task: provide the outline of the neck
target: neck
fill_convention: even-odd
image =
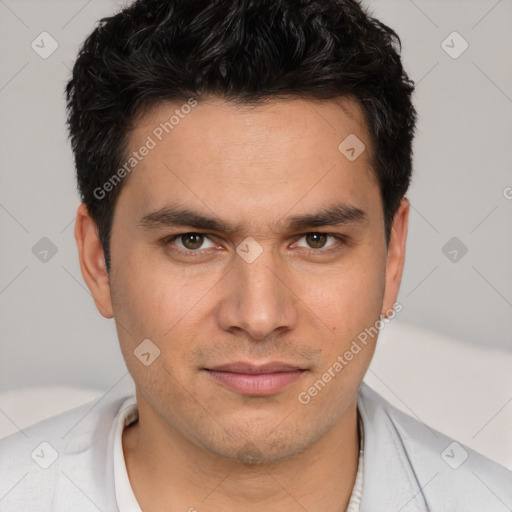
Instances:
[[[269,464],[246,464],[219,456],[194,444],[168,427],[162,420],[152,423],[147,405],[137,397],[139,408],[139,421],[126,428],[123,433],[123,447],[127,470],[133,491],[142,510],[161,511],[178,510],[203,512],[208,511],[225,512],[239,509],[249,512],[264,512],[282,509],[292,512],[305,511],[339,512],[346,510],[356,478],[359,453],[359,437],[357,421],[357,400],[353,401],[330,431],[300,454],[281,462]]]

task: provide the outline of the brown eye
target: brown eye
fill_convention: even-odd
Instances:
[[[187,256],[205,255],[208,249],[212,249],[216,248],[216,245],[207,234],[195,232],[190,232],[173,235],[169,237],[167,237],[162,240],[164,244],[168,249],[176,252],[179,254]]]
[[[194,250],[199,249],[202,245],[204,241],[205,235],[198,233],[188,233],[186,234],[180,235],[181,242],[184,247],[189,250]]]
[[[305,235],[306,240],[309,246],[314,249],[319,249],[323,247],[326,243],[329,235],[325,233],[309,233]]]
[[[302,235],[300,240],[295,245],[304,249],[309,249],[311,253],[320,254],[331,252],[341,248],[345,243],[346,239],[345,235],[320,232],[310,232]]]

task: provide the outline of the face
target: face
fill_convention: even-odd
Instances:
[[[402,270],[408,209],[404,203],[387,252],[379,187],[370,165],[370,142],[359,105],[348,100],[308,101],[299,99],[273,100],[260,106],[241,106],[216,98],[201,99],[194,108],[183,108],[181,103],[162,103],[145,113],[129,137],[130,152],[145,146],[150,148],[126,178],[115,209],[111,239],[111,272],[107,279],[84,274],[102,314],[115,317],[123,356],[137,387],[139,404],[153,423],[214,454],[241,460],[279,461],[304,451],[342,421],[346,411],[355,404],[357,390],[371,359],[376,341],[370,337],[356,352],[353,342],[365,329],[374,326],[396,300]],[[337,147],[350,135],[355,135],[367,148],[356,158]],[[167,122],[176,108],[182,113],[167,134],[161,123]],[[83,272],[87,256],[81,256]]]

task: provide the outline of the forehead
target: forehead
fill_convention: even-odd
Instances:
[[[371,164],[372,150],[363,112],[357,102],[346,98],[329,100],[273,99],[260,104],[239,104],[215,97],[199,99],[196,104],[185,101],[161,102],[140,115],[128,139],[128,155],[138,151],[140,159],[124,184],[120,197],[125,196],[134,211],[142,212],[162,207],[171,202],[193,203],[205,211],[224,212],[225,216],[249,214],[263,218],[265,211],[275,216],[279,205],[283,211],[294,207],[310,209],[322,204],[344,201],[362,206],[379,200],[378,185]]]

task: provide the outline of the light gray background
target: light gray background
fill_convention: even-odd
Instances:
[[[512,155],[512,0],[439,1],[427,0],[375,0],[367,3],[375,15],[396,30],[402,39],[404,66],[417,85],[415,97],[419,118],[415,150],[415,173],[408,197],[412,203],[406,265],[399,299],[404,307],[399,320],[440,331],[471,343],[512,350],[512,198]],[[0,316],[1,324],[0,391],[22,386],[67,383],[109,389],[127,377],[112,320],[105,320],[98,314],[80,273],[73,233],[73,221],[79,201],[75,186],[73,161],[65,129],[64,89],[79,46],[99,18],[110,14],[124,2],[109,0],[0,0],[0,236]],[[60,46],[48,59],[42,59],[30,46],[43,30],[51,34]],[[450,58],[440,44],[455,30],[470,44],[467,50],[457,59]],[[42,237],[48,237],[59,250],[46,264],[38,260],[31,249]],[[469,250],[458,262],[451,262],[441,250],[452,237],[457,237]]]

